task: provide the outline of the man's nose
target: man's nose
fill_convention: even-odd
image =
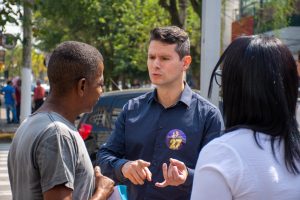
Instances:
[[[158,58],[157,58],[155,59],[154,60],[154,67],[156,68],[160,68],[160,62]]]

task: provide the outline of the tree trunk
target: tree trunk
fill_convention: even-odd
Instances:
[[[31,79],[32,75],[31,70],[31,60],[32,38],[32,12],[33,0],[24,0],[23,9],[24,7],[23,26],[23,61],[22,76],[21,97],[21,121],[22,121],[28,116],[31,114],[31,84],[32,80]]]
[[[185,29],[186,25],[186,13],[188,5],[188,1],[186,0],[179,0],[179,19],[181,26],[182,24],[181,28]]]

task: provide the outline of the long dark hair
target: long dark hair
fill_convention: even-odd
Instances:
[[[212,89],[212,82],[217,69],[222,68],[222,79],[223,111],[226,130],[238,126],[244,126],[248,127],[254,131],[255,138],[257,142],[256,132],[262,132],[271,136],[271,146],[275,157],[274,146],[275,137],[284,142],[285,150],[285,163],[288,170],[292,173],[299,175],[300,171],[295,162],[300,160],[300,136],[295,114],[297,101],[298,85],[297,67],[292,55],[286,46],[278,38],[259,35],[253,36],[240,37],[231,43],[222,55],[214,69],[210,80],[209,97]]]

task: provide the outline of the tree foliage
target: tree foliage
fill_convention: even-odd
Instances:
[[[66,0],[62,1],[58,0],[44,0],[37,3],[35,14],[35,21],[34,34],[38,41],[38,47],[45,51],[50,51],[59,43],[66,40],[74,40],[86,42],[98,48],[102,53],[104,57],[106,66],[105,73],[106,76],[115,80],[121,80],[126,81],[126,79],[133,80],[133,76],[143,79],[147,78],[146,56],[147,45],[150,29],[155,26],[165,25],[169,24],[168,16],[155,0],[144,1],[140,0]]]
[[[155,26],[176,25],[183,28],[188,32],[191,42],[191,52],[193,59],[188,75],[193,77],[194,82],[194,86],[199,87],[200,77],[199,79],[201,28],[202,0],[35,0],[34,9],[34,15],[33,32],[35,39],[37,48],[45,52],[49,52],[54,49],[57,44],[63,41],[70,40],[75,40],[88,43],[96,47],[100,50],[104,57],[106,84],[110,84],[110,80],[128,82],[132,82],[136,79],[144,80],[148,80],[147,66],[146,66],[149,31]],[[271,28],[276,28],[287,24],[288,20],[287,16],[291,13],[295,0],[269,0],[263,8],[255,7],[258,11],[257,20],[257,30],[262,31]],[[2,27],[8,22],[16,23],[16,16],[21,17],[21,13],[12,8],[12,5],[20,5],[25,0],[0,0],[4,4],[0,6],[0,12],[1,16],[0,27]],[[268,13],[273,13],[270,22]],[[40,71],[35,69],[35,64],[33,71]]]
[[[200,23],[201,15],[202,0],[159,0],[159,4],[169,13],[171,19],[171,23],[184,29],[188,32],[190,38],[191,44],[191,55],[193,59],[191,64],[190,69],[187,74],[187,80],[192,87],[199,88],[200,84],[200,55],[201,27]]]
[[[21,76],[22,58],[22,46],[18,45],[14,49],[8,50],[6,52],[6,67],[5,67],[9,72],[10,79],[11,78],[17,76]],[[43,77],[46,73],[47,69],[45,65],[44,64],[44,55],[43,53],[36,50],[32,50],[31,55],[32,53],[32,72],[35,78],[44,79]]]
[[[257,9],[259,14],[255,15],[255,19],[256,23],[255,30],[258,33],[265,32],[270,30],[279,29],[283,27],[288,26],[289,22],[289,18],[293,13],[295,10],[294,6],[297,0],[284,0],[286,1],[278,0],[272,0],[268,1],[263,4],[257,5],[256,9]]]
[[[0,31],[5,31],[5,25],[9,23],[17,25],[19,25],[18,20],[18,19],[21,15],[21,11],[19,6],[20,4],[20,0],[0,0]]]

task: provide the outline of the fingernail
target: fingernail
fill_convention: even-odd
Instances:
[[[95,169],[95,171],[100,172],[101,172],[101,170],[99,166],[96,166]]]

